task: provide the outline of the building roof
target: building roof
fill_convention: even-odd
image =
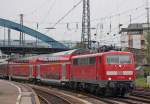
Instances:
[[[126,28],[122,28],[120,32],[124,32],[137,31],[142,31],[143,29],[143,23],[133,23],[135,24],[131,24]]]

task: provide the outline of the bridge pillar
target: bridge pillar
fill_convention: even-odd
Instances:
[[[8,45],[11,45],[11,29],[8,28]]]

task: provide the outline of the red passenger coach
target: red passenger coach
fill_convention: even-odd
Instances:
[[[38,61],[41,63],[36,66],[37,72],[37,80],[38,80],[42,82],[53,84],[64,84],[70,80],[70,72],[71,60],[72,56],[79,55],[79,54],[83,54],[90,53],[89,50],[78,49],[74,49],[74,50],[67,51],[55,53],[52,54],[42,55],[39,56]]]
[[[37,60],[35,59],[37,58],[33,58],[29,57],[31,58],[24,58],[22,59],[9,62],[9,78],[15,79],[28,80],[32,80],[36,79],[36,67],[35,69],[36,64],[38,64]]]
[[[134,86],[135,74],[135,64],[133,56],[133,54],[129,52],[113,51],[110,52],[99,53],[93,54],[89,54],[85,55],[75,56],[72,58],[71,75],[71,83],[70,83],[72,87],[77,87],[87,89],[92,92],[100,93],[108,95],[107,94],[119,95],[123,96],[127,93],[132,90]]]
[[[0,78],[7,78],[8,76],[8,62],[6,61],[1,63],[0,64]]]
[[[70,76],[70,59],[69,57],[67,58],[61,56],[57,57],[59,56],[49,56],[51,57],[47,57],[46,60],[41,58],[39,59],[37,59],[41,62],[38,66],[37,64],[37,79],[41,81],[42,82],[59,84],[69,80]]]

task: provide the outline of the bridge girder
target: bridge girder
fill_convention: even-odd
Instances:
[[[50,37],[48,37],[48,36],[37,31],[23,25],[23,26],[19,24],[12,21],[0,18],[0,26],[5,27],[18,31],[25,33],[33,37],[38,38],[38,39],[43,41],[44,42],[49,44],[50,46],[51,44],[51,48],[55,48],[65,49],[69,48],[67,47],[61,43],[57,41]]]

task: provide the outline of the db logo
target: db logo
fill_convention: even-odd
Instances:
[[[122,71],[118,71],[117,74],[119,75],[123,75],[123,72]]]

